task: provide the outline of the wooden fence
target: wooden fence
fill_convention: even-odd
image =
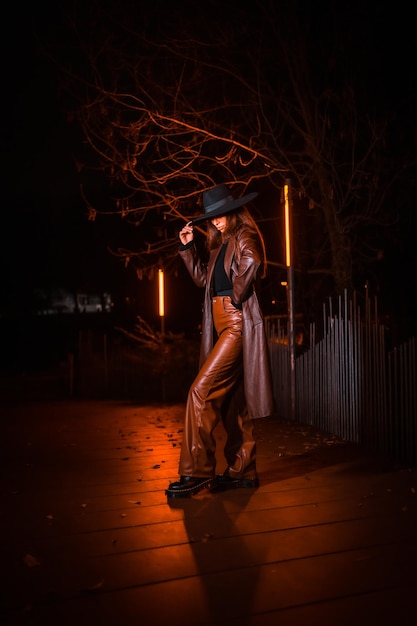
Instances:
[[[377,302],[365,297],[364,311],[357,305],[355,296],[350,300],[346,294],[335,303],[330,300],[323,308],[323,320],[322,337],[318,339],[316,326],[312,324],[309,330],[309,347],[295,358],[295,415],[290,410],[290,356],[285,330],[277,321],[267,319],[267,329],[273,377],[274,391],[278,414],[282,417],[294,419],[302,423],[310,424],[347,440],[387,454],[408,466],[417,466],[417,341],[414,337],[390,351],[386,346],[386,329],[378,320]]]

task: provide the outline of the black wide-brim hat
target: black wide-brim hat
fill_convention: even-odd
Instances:
[[[212,188],[203,192],[203,205],[205,213],[191,220],[192,224],[196,224],[206,220],[210,220],[215,217],[224,215],[233,211],[257,197],[259,193],[253,192],[239,198],[234,197],[226,184],[220,184]]]

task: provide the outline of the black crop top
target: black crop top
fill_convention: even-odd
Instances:
[[[227,275],[224,268],[224,260],[227,243],[228,242],[224,243],[217,259],[214,271],[213,281],[214,293],[216,295],[232,295],[232,285],[231,281]]]

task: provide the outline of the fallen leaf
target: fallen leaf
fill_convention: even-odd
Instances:
[[[102,581],[100,581],[88,587],[83,589],[82,590],[83,593],[94,593],[102,589],[104,582]]]
[[[30,554],[26,554],[24,558],[23,559],[24,563],[29,567],[33,567],[41,565],[40,564],[40,563],[34,556]]]

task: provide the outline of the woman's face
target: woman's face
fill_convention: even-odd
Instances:
[[[225,230],[227,224],[227,220],[226,216],[217,216],[211,220],[211,222],[215,228],[221,232]]]

